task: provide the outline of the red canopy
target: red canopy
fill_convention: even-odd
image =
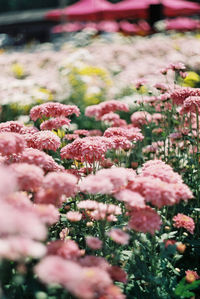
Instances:
[[[105,0],[80,0],[80,1],[74,4],[69,6],[66,8],[62,10],[61,9],[53,10],[48,13],[44,16],[48,19],[59,21],[63,15],[64,16],[69,20],[90,21],[104,20],[104,11],[108,10],[112,11],[112,7],[115,6],[109,2]]]
[[[52,20],[60,21],[62,17],[70,20],[89,21],[108,20],[114,19],[137,18],[148,19],[148,11],[149,5],[163,3],[163,12],[165,16],[170,17],[192,15],[200,12],[200,5],[196,3],[182,0],[124,0],[116,4],[112,4],[105,0],[80,0],[80,1],[62,10],[61,9],[53,10],[46,14],[45,18]]]

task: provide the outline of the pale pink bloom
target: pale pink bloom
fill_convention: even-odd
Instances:
[[[98,130],[99,129],[95,129],[93,130],[89,130],[89,136],[102,136],[103,135],[102,131]]]
[[[23,127],[25,127],[22,123],[15,121],[6,121],[8,122],[4,122],[0,123],[0,132],[12,132],[21,134],[21,131]]]
[[[158,142],[153,142],[152,144],[145,147],[144,147],[142,151],[144,152],[142,153],[158,153],[159,151],[163,151],[164,149],[163,150],[164,142],[162,141],[156,141]]]
[[[110,268],[110,264],[108,262],[104,257],[96,256],[87,255],[79,259],[79,264],[84,267],[96,267],[101,269],[107,272],[108,272]]]
[[[86,242],[87,246],[94,250],[97,250],[102,248],[102,246],[103,242],[98,238],[97,237],[87,236],[86,238]]]
[[[54,224],[59,221],[59,219],[60,215],[58,209],[56,209],[54,205],[48,204],[37,204],[33,206],[36,213],[42,222],[47,224],[50,225]]]
[[[78,136],[82,135],[80,136],[89,136],[89,131],[87,130],[80,129],[78,130],[74,130],[74,134],[77,134]]]
[[[48,243],[47,248],[47,254],[50,255],[57,255],[65,259],[74,260],[75,260],[83,255],[83,251],[79,249],[79,248],[76,242],[72,240],[67,240],[63,241],[61,240],[58,240]]]
[[[14,154],[18,154],[22,152],[26,146],[26,144],[25,140],[23,136],[17,133],[6,132],[2,132],[1,134],[0,132],[0,153],[1,155],[6,156]]]
[[[167,91],[169,87],[168,86],[167,84],[161,83],[157,83],[153,86],[159,90],[161,90],[163,92]]]
[[[112,286],[107,287],[105,290],[103,298],[108,299],[106,298],[121,299],[126,299],[126,295],[123,294],[121,288],[115,285],[110,285]]]
[[[118,136],[112,136],[114,137],[110,137],[114,145],[113,148],[115,149],[119,149],[128,150],[132,148],[133,146],[133,145],[126,137]]]
[[[132,124],[136,127],[140,127],[144,125],[146,125],[152,121],[152,115],[149,113],[145,111],[136,111],[138,112],[134,112],[131,116],[131,120]]]
[[[85,200],[83,201],[79,201],[81,202],[77,203],[77,207],[80,209],[92,210],[97,209],[98,205],[98,202],[93,200]]]
[[[113,128],[109,128],[104,132],[104,136],[107,137],[126,137],[128,140],[133,141],[139,141],[143,140],[144,137],[140,131],[140,129],[138,128],[133,128],[135,127],[130,128],[120,127],[111,127]]]
[[[16,176],[18,186],[20,190],[33,191],[35,191],[42,185],[43,181],[43,176],[44,174],[42,169],[37,166],[28,164],[26,163],[15,163],[17,164],[13,164],[8,168],[14,172],[15,178]]]
[[[107,233],[109,237],[111,237],[112,240],[117,243],[123,245],[127,245],[129,243],[130,235],[122,231],[121,229],[114,228],[112,229]]]
[[[185,271],[186,276],[185,278],[188,283],[192,283],[193,281],[198,280],[200,279],[200,277],[196,271],[190,270],[186,270],[188,271]]]
[[[119,200],[125,202],[130,208],[137,207],[141,207],[139,208],[145,207],[145,198],[138,193],[136,192],[134,192],[128,189],[123,189],[114,194],[114,197]]]
[[[171,99],[172,97],[173,104],[178,105],[182,105],[186,99],[187,98],[191,96],[200,96],[200,89],[196,88],[182,87],[180,89],[180,87],[174,90],[171,94]]]
[[[180,112],[180,114],[189,113],[189,112],[194,113],[198,113],[199,115],[200,109],[200,95],[198,96],[190,96],[184,100],[184,102],[182,108]]]
[[[105,114],[101,117],[101,121],[105,121],[104,122],[106,121],[111,122],[117,120],[121,119],[119,118],[121,117],[117,114],[113,112],[108,112],[110,113]]]
[[[79,136],[78,134],[66,134],[64,137],[64,139],[69,140],[69,141],[74,140],[80,137]]]
[[[8,195],[13,192],[17,189],[17,182],[16,178],[14,174],[9,167],[4,166],[0,166],[0,201],[2,200]]]
[[[46,236],[46,229],[44,225],[34,211],[28,211],[24,209],[15,208],[15,207],[8,204],[2,202],[1,204],[0,215],[1,222],[0,229],[0,234],[3,235],[9,235],[7,234],[14,235],[19,234],[19,235],[40,240],[43,240]]]
[[[103,115],[109,113],[109,112],[122,111],[128,112],[129,110],[129,109],[128,105],[122,102],[115,100],[110,100],[112,101],[108,101],[100,103],[100,104],[87,107],[85,111],[85,115],[89,117],[94,117],[97,119],[95,120],[100,120]]]
[[[66,217],[69,221],[73,222],[77,222],[81,220],[82,218],[82,214],[78,212],[74,211],[69,211],[68,213],[67,211]]]
[[[63,126],[65,126],[69,127],[71,120],[67,118],[63,117],[56,117],[58,118],[53,118],[45,121],[40,125],[40,129],[43,130],[56,130],[62,127]]]
[[[48,256],[41,261],[35,268],[35,272],[42,281],[46,283],[58,283],[65,287],[69,291],[76,297],[80,299],[94,299],[95,297],[99,298],[104,294],[106,289],[112,284],[112,280],[107,272],[101,269],[94,267],[82,267],[76,263],[70,261],[66,261],[60,257]]]
[[[174,227],[180,228],[184,228],[192,234],[194,233],[195,225],[194,220],[190,217],[180,213],[177,214],[177,215],[173,217],[174,225],[173,223]]]
[[[61,144],[60,139],[57,135],[50,131],[46,130],[47,131],[43,131],[37,132],[33,134],[28,134],[24,135],[27,143],[27,146],[30,147],[35,148],[39,150],[43,150],[43,149],[56,151],[60,146]]]
[[[30,148],[26,148],[19,156],[18,154],[18,162],[22,162],[36,165],[42,168],[45,172],[52,171],[59,171],[64,170],[64,167],[60,165],[57,164],[52,157],[44,152],[37,149]]]
[[[30,199],[27,193],[28,192],[16,191],[18,192],[9,193],[11,194],[7,195],[5,199],[7,203],[8,203],[14,207],[20,210],[21,211],[33,211],[33,203]]]
[[[111,266],[109,270],[109,273],[111,277],[114,281],[122,282],[123,283],[127,283],[127,274],[123,269],[118,266]]]
[[[82,192],[86,192],[94,194],[98,193],[107,194],[111,193],[119,189],[123,186],[124,186],[130,181],[134,180],[134,179],[136,175],[133,169],[119,168],[115,167],[117,168],[105,169],[104,169],[97,171],[95,175],[90,175],[85,178],[81,181],[79,185],[80,189]]]
[[[9,237],[1,239],[0,240],[0,257],[3,258],[11,260],[20,260],[24,258],[31,257],[36,259],[40,258],[45,255],[46,251],[46,247],[42,244],[38,242],[32,240],[28,238],[26,238],[19,236],[11,236],[13,237]]]
[[[176,62],[178,63],[171,63],[168,68],[169,69],[176,71],[178,70],[179,71],[187,69],[186,68],[184,64],[180,62]]]
[[[140,89],[141,87],[147,83],[147,81],[143,78],[139,79],[135,82],[135,85],[136,89]]]
[[[61,205],[63,200],[60,196],[64,195],[68,197],[74,196],[77,190],[77,177],[71,174],[64,172],[66,173],[60,172],[49,172],[44,178],[42,187],[37,193],[35,198],[35,202],[38,203],[42,203],[47,204],[49,203],[54,205],[59,206]]]
[[[159,208],[163,207],[165,205],[172,205],[178,203],[181,199],[186,200],[192,198],[192,194],[188,187],[182,183],[168,183],[152,176],[149,176],[145,177],[141,176],[136,178],[135,181],[129,184],[128,188],[135,192],[137,192],[141,194],[145,199],[145,201],[150,202],[155,206]],[[181,191],[182,188],[185,191]]]
[[[127,126],[127,122],[125,120],[120,118],[120,119],[113,120],[111,124],[113,128],[114,127],[123,127]]]
[[[153,235],[155,234],[155,231],[160,230],[161,222],[162,224],[160,217],[155,210],[154,210],[148,206],[144,207],[146,208],[141,208],[133,209],[131,212],[131,217],[128,224],[130,228],[138,232],[149,233]]]
[[[30,116],[33,121],[35,121],[39,118],[42,118],[43,116],[48,117],[58,117],[62,116],[67,117],[72,114],[74,114],[77,116],[79,116],[80,112],[78,107],[75,105],[66,105],[56,102],[50,102],[46,103],[39,105],[33,107],[30,112]]]
[[[96,161],[103,160],[107,151],[111,148],[112,148],[113,144],[111,140],[107,138],[98,136],[96,137],[91,137],[79,138],[74,141],[70,144],[67,145],[61,149],[61,158],[64,159],[74,159],[82,161],[86,161],[90,163],[92,163]]]

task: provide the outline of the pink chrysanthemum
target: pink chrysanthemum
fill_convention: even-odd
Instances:
[[[190,270],[186,270],[188,271],[185,271],[186,276],[185,278],[188,283],[191,283],[195,281],[196,280],[200,279],[200,277],[196,271]]]
[[[187,98],[191,96],[200,96],[200,89],[196,88],[195,88],[181,87],[183,88],[178,88],[174,91],[171,93],[171,97],[173,102],[173,104],[178,105],[182,105],[186,99]]]
[[[48,117],[58,117],[62,116],[67,117],[72,114],[74,114],[77,116],[79,116],[80,112],[79,108],[75,105],[66,105],[56,102],[50,102],[46,103],[39,105],[33,107],[30,112],[30,116],[33,121],[35,121],[39,118],[42,118],[43,116]]]
[[[43,130],[54,130],[52,129],[56,130],[63,126],[67,126],[69,127],[71,120],[67,118],[63,117],[58,117],[44,121],[40,126],[40,129]]]
[[[66,259],[73,260],[75,260],[83,255],[83,253],[79,248],[76,242],[72,240],[68,240],[64,241],[60,240],[50,242],[47,246],[47,254],[50,255],[57,255]]]
[[[130,237],[129,234],[126,233],[121,230],[121,229],[114,228],[112,229],[108,232],[108,236],[112,238],[112,240],[119,244],[123,245],[127,245],[129,242]]]
[[[77,134],[79,136],[89,136],[89,131],[87,130],[81,129],[77,129],[79,130],[74,130],[74,134]]]
[[[200,96],[188,96],[190,97],[186,98],[183,104],[183,106],[180,112],[180,114],[182,114],[190,112],[197,113],[199,114],[200,110]]]
[[[35,191],[42,185],[43,181],[43,170],[37,166],[36,165],[32,165],[25,163],[19,163],[15,164],[12,164],[10,167],[14,173],[16,177],[18,185],[20,190],[33,191]]]
[[[89,136],[92,136],[90,137],[95,136],[102,136],[103,135],[102,131],[98,130],[99,129],[95,129],[93,130],[89,130]]]
[[[140,127],[144,125],[146,125],[152,121],[152,115],[149,113],[145,111],[136,111],[138,112],[134,112],[131,116],[131,120],[132,124],[136,127]]]
[[[77,222],[81,220],[82,218],[82,214],[76,211],[69,211],[68,213],[67,211],[66,217],[69,221],[73,222]]]
[[[39,150],[43,150],[43,149],[55,151],[59,148],[61,144],[60,139],[57,135],[52,132],[47,130],[48,131],[41,131],[33,134],[29,134],[25,135],[24,134],[27,145],[29,147],[35,148]]]
[[[26,141],[25,143],[24,137],[17,133],[5,132],[1,133],[0,134],[0,154],[4,156],[6,156],[14,154],[18,154],[22,152],[26,146]]]
[[[126,203],[129,208],[138,207],[142,208],[145,207],[145,198],[138,193],[136,192],[134,192],[128,189],[123,189],[114,194],[114,197],[120,201],[122,201]]]
[[[118,136],[112,136],[114,137],[110,137],[112,141],[114,144],[113,148],[115,149],[119,149],[128,150],[132,148],[133,146],[133,145],[126,137]]]
[[[102,245],[103,243],[99,238],[91,236],[87,236],[86,238],[86,242],[87,246],[94,250],[97,250],[102,248]]]
[[[180,213],[177,214],[177,215],[173,217],[174,225],[173,223],[174,227],[180,228],[184,228],[192,234],[194,233],[195,225],[194,220],[190,217]]]
[[[84,201],[79,201],[81,202],[77,203],[77,207],[80,209],[93,210],[97,209],[98,207],[98,202],[93,200],[82,200]]]
[[[101,103],[100,104],[87,107],[85,111],[85,115],[89,117],[95,117],[96,120],[100,120],[102,116],[111,112],[119,111],[123,111],[128,112],[129,110],[129,109],[128,105],[119,101],[115,100],[110,100],[112,101],[108,101]]]
[[[155,235],[155,231],[160,230],[161,222],[160,216],[158,215],[156,211],[151,208],[147,206],[145,208],[141,208],[133,209],[131,212],[131,217],[129,221],[129,227],[134,230],[138,232],[149,233],[153,235],[154,233]]]
[[[114,281],[122,282],[123,283],[127,283],[127,274],[123,269],[118,266],[111,266],[109,270],[109,273],[111,277]]]
[[[0,124],[0,132],[11,132],[15,133],[24,134],[34,133],[38,131],[39,130],[35,127],[31,126],[26,126],[23,124],[17,121],[8,121]]]
[[[107,137],[117,137],[115,136],[122,137],[126,137],[128,140],[133,141],[139,141],[143,140],[144,137],[140,131],[140,129],[138,128],[129,128],[119,127],[111,127],[113,128],[109,128],[104,132],[104,136]]]
[[[61,204],[63,200],[62,200],[61,196],[64,195],[68,197],[75,195],[77,188],[76,186],[77,182],[77,177],[69,173],[51,172],[46,175],[43,181],[43,183],[42,187],[37,193],[35,198],[35,202],[37,203],[41,203],[59,205]]]
[[[86,137],[81,139],[79,138],[70,144],[67,145],[61,149],[61,158],[64,159],[74,159],[82,161],[86,161],[90,163],[104,159],[106,153],[113,145],[112,141],[107,138],[98,136],[96,137]]]
[[[110,169],[104,169],[100,170],[94,175],[90,175],[85,178],[81,181],[79,186],[81,191],[90,193],[95,194],[100,193],[105,194],[109,194],[117,190],[126,185],[129,181],[134,180],[136,174],[132,169],[118,168],[112,168]]]
[[[33,164],[38,166],[42,168],[45,172],[52,171],[60,171],[64,170],[64,167],[60,165],[57,164],[52,157],[44,152],[37,149],[31,148],[26,148],[18,157],[18,161],[30,164]]]
[[[59,221],[59,216],[60,216],[57,208],[54,206],[50,204],[37,204],[33,206],[36,213],[39,217],[42,222],[46,224],[51,225]]]

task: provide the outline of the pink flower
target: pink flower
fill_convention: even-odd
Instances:
[[[84,267],[96,267],[101,269],[107,272],[109,271],[110,267],[110,265],[105,258],[99,256],[95,256],[87,255],[79,259],[79,264]]]
[[[11,236],[13,237],[9,237],[0,239],[0,257],[3,258],[13,260],[20,260],[27,257],[31,257],[36,259],[40,258],[45,255],[46,251],[46,247],[42,244],[38,242],[31,240],[31,239],[19,236]]]
[[[178,105],[182,105],[186,99],[187,98],[191,96],[200,96],[200,89],[196,88],[195,88],[181,87],[183,88],[178,88],[174,91],[171,93],[171,97],[173,102],[173,104]]]
[[[67,236],[68,236],[70,231],[69,230],[68,228],[66,228],[62,229],[62,230],[59,234],[61,240],[64,241],[66,240]]]
[[[190,96],[186,98],[183,104],[183,106],[180,112],[180,114],[182,114],[190,112],[197,113],[199,114],[200,110],[200,95],[198,96]]]
[[[95,117],[96,120],[100,120],[103,115],[112,112],[119,111],[123,111],[128,112],[129,110],[129,109],[128,105],[119,101],[115,100],[110,100],[112,101],[108,101],[101,103],[100,104],[87,107],[85,111],[85,115],[89,117]]]
[[[194,220],[190,217],[180,213],[177,214],[177,215],[173,217],[174,225],[173,223],[174,227],[180,228],[184,228],[192,234],[194,233],[195,225]]]
[[[74,130],[74,134],[76,134],[80,136],[80,135],[83,136],[89,136],[89,131],[87,130],[80,129],[78,130]]]
[[[133,141],[139,141],[143,140],[144,137],[140,131],[140,129],[139,128],[135,128],[115,127],[111,127],[113,128],[109,128],[104,132],[104,136],[107,137],[126,137],[128,140]]]
[[[62,201],[61,195],[65,195],[68,197],[75,195],[75,194],[77,190],[76,183],[77,185],[77,177],[71,174],[67,173],[56,172],[52,172],[47,174],[44,178],[42,188],[38,191],[36,195],[35,200],[36,203],[40,203],[51,204],[60,206],[61,205],[63,200]]]
[[[24,135],[28,146],[29,147],[35,148],[39,150],[43,150],[43,149],[56,151],[60,146],[61,144],[60,139],[57,135],[52,132],[47,130],[48,131],[42,131],[32,134],[28,134]]]
[[[68,213],[67,211],[66,217],[69,221],[73,222],[77,222],[81,220],[82,218],[82,214],[78,212],[74,211],[69,211]]]
[[[132,124],[136,127],[140,127],[144,125],[146,125],[152,121],[152,115],[149,113],[145,111],[136,111],[138,112],[134,112],[131,116],[131,120]]]
[[[111,138],[111,139],[114,145],[113,148],[115,149],[119,149],[128,150],[132,148],[133,146],[133,145],[126,137],[118,136],[114,136],[112,137]]]
[[[98,208],[98,202],[93,200],[86,200],[82,201],[81,200],[78,204],[77,202],[77,207],[80,209],[93,210]]]
[[[46,103],[39,105],[33,107],[30,112],[30,116],[33,121],[35,121],[39,118],[42,118],[43,116],[48,117],[58,117],[62,116],[67,117],[72,114],[74,114],[77,116],[79,116],[80,112],[78,107],[74,105],[66,105],[56,102],[50,102]]]
[[[64,241],[60,240],[50,242],[47,246],[47,254],[50,255],[57,255],[65,259],[74,260],[75,260],[83,255],[83,253],[79,248],[76,242],[72,240],[68,240]]]
[[[113,146],[112,141],[107,138],[98,136],[96,137],[86,137],[81,139],[79,138],[74,141],[70,144],[67,145],[61,149],[61,158],[64,159],[74,159],[82,161],[86,161],[90,163],[92,163],[95,161],[103,160],[107,151]]]
[[[17,133],[5,132],[1,133],[0,134],[0,154],[4,156],[12,155],[13,154],[17,154],[21,153],[24,149],[26,145],[26,143],[24,139],[24,137]]]
[[[155,234],[155,231],[160,230],[161,222],[160,216],[157,213],[157,212],[148,206],[144,207],[146,208],[139,208],[131,210],[131,214],[130,212],[131,217],[128,224],[130,228],[138,232],[149,233],[153,235]]]
[[[121,230],[121,229],[114,228],[112,229],[108,232],[108,236],[111,237],[112,240],[117,243],[123,245],[127,245],[129,242],[130,237],[129,234],[126,233]]]
[[[141,208],[145,207],[145,198],[138,193],[136,192],[134,192],[128,189],[123,189],[114,194],[114,197],[120,201],[122,201],[126,203],[130,208],[136,207],[140,207]]]
[[[15,133],[24,134],[34,133],[38,131],[39,130],[35,127],[31,126],[26,126],[23,124],[17,121],[8,121],[0,124],[0,132],[11,132]]]
[[[54,130],[52,129],[56,130],[63,126],[67,126],[69,127],[71,120],[63,117],[59,117],[51,119],[45,121],[40,125],[40,129],[43,130]]]
[[[33,191],[35,191],[42,185],[43,181],[43,173],[42,169],[37,166],[28,164],[26,163],[18,163],[10,165],[10,168],[14,173],[16,177],[18,186],[19,186],[20,190]]]
[[[60,165],[57,164],[52,157],[44,152],[37,149],[30,148],[26,148],[20,155],[18,155],[19,162],[25,162],[23,163],[33,164],[38,166],[42,168],[45,172],[52,171],[59,171],[64,170],[64,167]]]
[[[87,131],[89,132],[89,136],[102,136],[103,134],[100,130],[94,129],[95,130],[91,130]]]
[[[188,283],[191,283],[196,280],[200,279],[200,277],[197,273],[197,272],[192,270],[189,270],[185,271],[186,276],[185,278]]]
[[[94,250],[97,250],[102,248],[102,243],[103,243],[99,238],[90,236],[87,236],[86,238],[86,242],[87,246]]]
[[[54,224],[59,221],[59,217],[60,217],[58,210],[53,205],[49,204],[37,204],[33,206],[36,213],[42,222],[47,224],[50,225]]]

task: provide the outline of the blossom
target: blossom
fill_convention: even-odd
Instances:
[[[55,117],[57,118],[53,118],[45,121],[40,125],[40,129],[43,130],[54,130],[52,129],[56,130],[63,126],[65,126],[69,127],[70,123],[71,120],[67,118],[61,117]]]
[[[51,156],[40,150],[32,148],[25,148],[23,152],[16,158],[18,158],[18,162],[22,162],[36,165],[42,168],[45,172],[52,171],[59,171],[64,170],[64,167],[60,165],[57,164]]]
[[[4,156],[21,153],[24,149],[26,147],[26,143],[24,139],[20,134],[16,133],[7,132],[4,132],[0,133],[0,154]]]
[[[146,208],[136,208],[132,210],[130,214],[131,216],[128,224],[130,228],[138,232],[149,233],[153,235],[155,234],[155,231],[160,230],[161,222],[160,216],[157,213],[157,212],[148,206],[144,207]]]
[[[82,214],[78,212],[74,211],[69,211],[68,213],[67,211],[66,217],[69,221],[73,222],[77,222],[81,220],[82,218]]]
[[[30,147],[35,148],[39,150],[43,150],[43,149],[56,151],[60,146],[61,144],[60,139],[57,135],[50,131],[46,130],[47,131],[43,131],[37,132],[33,134],[28,134],[24,135],[27,143],[27,146]]]
[[[122,282],[123,283],[127,283],[127,274],[123,269],[118,266],[111,266],[109,269],[109,273],[111,277],[114,281]]]
[[[174,225],[173,223],[174,227],[180,228],[184,228],[192,234],[194,233],[195,225],[194,220],[190,217],[180,213],[177,214],[177,215],[173,217]]]
[[[180,112],[181,114],[190,112],[197,113],[199,114],[200,110],[200,93],[199,96],[190,96],[186,98],[183,104],[182,108]]]
[[[16,177],[18,186],[19,186],[20,190],[33,191],[35,191],[42,185],[43,181],[43,170],[37,166],[36,165],[32,165],[25,163],[15,163],[11,165],[10,168],[14,173]]]
[[[107,138],[98,136],[96,137],[92,137],[78,138],[70,144],[67,145],[61,149],[61,158],[64,159],[74,159],[82,161],[86,161],[90,163],[92,163],[95,161],[103,160],[107,151],[113,146],[112,141]]]
[[[129,234],[126,233],[121,230],[121,229],[114,228],[112,229],[107,233],[109,237],[111,237],[112,240],[119,244],[123,245],[127,245],[129,242],[130,237]]]
[[[173,103],[173,104],[178,105],[182,105],[186,99],[187,98],[191,96],[195,96],[196,97],[200,96],[200,89],[196,88],[195,88],[181,87],[183,88],[178,88],[174,90],[171,94],[171,96]]]
[[[134,112],[131,116],[131,120],[132,124],[136,127],[140,127],[144,125],[146,125],[150,122],[152,121],[152,115],[149,113],[145,111],[136,111],[138,112]]]
[[[56,209],[54,205],[48,204],[37,204],[33,206],[36,213],[42,222],[46,224],[51,225],[59,221],[59,217],[60,217],[58,210]]]
[[[13,237],[9,237],[0,239],[0,257],[3,258],[13,260],[17,260],[28,257],[31,257],[36,259],[44,256],[46,252],[46,247],[42,244],[36,241],[30,239],[26,237],[16,236],[11,236]]]
[[[68,173],[59,172],[49,172],[44,178],[43,183],[40,190],[36,193],[35,200],[36,203],[55,204],[53,205],[59,206],[61,205],[63,200],[61,196],[64,195],[68,197],[75,195],[77,188],[76,186],[77,182],[77,177],[73,175]]]
[[[67,117],[72,114],[74,114],[77,116],[79,116],[80,112],[78,107],[75,105],[66,105],[56,102],[50,102],[46,103],[39,105],[33,107],[30,112],[30,116],[33,121],[35,121],[39,118],[42,118],[43,116],[48,117],[58,117],[62,116]]]
[[[97,250],[102,248],[102,243],[103,243],[99,238],[90,236],[87,236],[86,238],[86,242],[87,246],[94,250]]]
[[[89,136],[89,133],[91,133],[87,130],[80,129],[78,130],[74,130],[74,134],[77,134],[78,136],[82,135],[80,136]]]
[[[47,254],[50,255],[56,255],[69,260],[75,260],[83,255],[83,253],[79,248],[76,242],[72,240],[67,240],[63,241],[61,240],[58,240],[48,243],[47,248]]]
[[[197,272],[192,270],[189,270],[185,271],[186,276],[185,278],[188,283],[191,283],[196,280],[200,279],[200,277],[197,273]]]
[[[115,193],[114,192],[114,197],[120,201],[122,201],[126,203],[130,208],[137,207],[141,207],[139,208],[145,207],[145,198],[138,193],[136,192],[134,192],[128,189],[123,189],[119,191]]]
[[[98,205],[98,202],[93,200],[85,200],[83,201],[79,201],[81,202],[77,203],[77,207],[80,209],[92,210],[97,209]]]
[[[85,111],[85,115],[89,117],[95,117],[96,120],[100,120],[102,116],[111,112],[119,111],[123,111],[128,112],[129,110],[129,109],[128,105],[119,101],[115,100],[110,100],[112,101],[108,101],[98,104],[99,105],[94,105],[87,107]]]
[[[140,131],[140,129],[138,128],[133,128],[117,127],[111,127],[113,128],[109,128],[104,132],[104,136],[107,137],[126,137],[128,140],[133,141],[139,141],[143,140],[144,137]]]

